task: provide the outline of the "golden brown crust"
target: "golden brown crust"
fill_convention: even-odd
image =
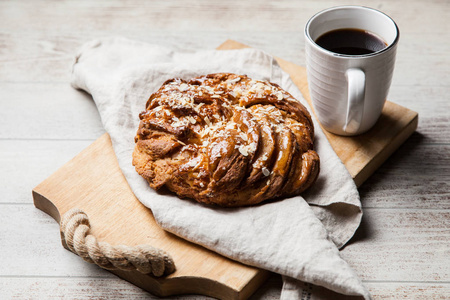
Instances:
[[[266,81],[254,80],[246,76],[227,73],[219,73],[193,78],[188,82],[177,78],[166,81],[159,90],[151,95],[146,105],[146,110],[139,115],[141,121],[135,138],[136,144],[133,154],[133,163],[137,172],[147,180],[152,188],[158,189],[164,186],[182,197],[190,198],[206,204],[214,204],[227,207],[253,205],[272,198],[297,195],[313,184],[319,172],[319,157],[313,149],[314,129],[310,115],[304,106],[277,85]]]

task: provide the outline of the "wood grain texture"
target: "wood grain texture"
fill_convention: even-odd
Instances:
[[[23,85],[15,83],[0,83],[0,87],[4,98],[2,98],[2,112],[3,116],[0,120],[0,139],[23,139],[34,140],[38,139],[67,140],[74,140],[87,139],[94,140],[104,132],[97,109],[90,95],[84,92],[76,91],[68,84],[31,84]],[[39,99],[45,99],[43,102]]]
[[[352,242],[341,251],[341,256],[352,265],[363,280],[372,281],[382,278],[387,281],[412,282],[416,281],[429,282],[448,282],[450,277],[450,249],[447,244],[450,239],[450,212],[439,210],[387,209],[365,209],[362,223]],[[375,261],[379,266],[373,268]],[[415,251],[410,251],[412,246]]]
[[[159,299],[150,295],[145,291],[122,280],[115,278],[108,279],[102,278],[70,278],[33,277],[29,278],[6,278],[0,281],[0,288],[7,293],[2,295],[7,299],[19,299],[30,298],[35,299],[45,297],[50,297],[58,299],[63,298],[85,300],[100,299]],[[426,299],[441,300],[448,299],[446,295],[450,294],[450,284],[434,283],[396,283],[366,282],[366,284],[372,292],[373,299],[403,299],[412,300]],[[280,279],[274,279],[261,289],[265,292],[263,299],[278,299],[280,294],[279,290],[281,285]],[[214,299],[209,297],[193,295],[169,297],[173,300],[203,300]],[[251,300],[262,299],[258,293],[249,299]],[[334,293],[330,299],[338,300],[343,299]]]
[[[262,283],[268,276],[268,272],[244,265],[221,256],[200,246],[188,242],[161,229],[153,218],[151,211],[136,199],[120,169],[112,147],[109,135],[105,134],[36,187],[33,191],[34,205],[49,214],[58,222],[63,214],[73,208],[82,209],[89,217],[91,228],[90,233],[100,241],[115,245],[121,244],[129,246],[147,244],[165,251],[171,255],[176,264],[176,271],[167,277],[157,278],[134,271],[111,270],[111,272],[156,295],[161,296],[196,293],[223,299],[247,299]]]
[[[417,296],[428,295],[428,286],[434,286],[436,296],[441,291],[446,291],[450,288],[449,277],[449,253],[445,245],[449,237],[449,212],[434,210],[370,209],[366,209],[362,225],[351,244],[340,252],[356,271],[373,294],[388,297],[391,292],[406,297],[415,295],[410,292],[417,292]],[[29,205],[10,205],[4,205],[0,213],[0,220],[7,220],[0,229],[0,238],[6,240],[8,260],[0,260],[0,283],[24,280],[31,283],[36,282],[36,292],[32,296],[39,295],[39,284],[43,285],[42,296],[50,287],[51,282],[58,293],[62,293],[85,288],[95,288],[99,282],[113,282],[110,288],[121,287],[125,288],[124,295],[135,293],[139,289],[128,283],[117,284],[118,279],[108,272],[85,262],[75,255],[65,250],[60,243],[57,223],[42,212]],[[268,292],[275,300],[276,290],[282,285],[274,274],[251,299],[266,298]],[[81,293],[79,297],[94,297],[95,293]],[[28,235],[22,235],[25,223],[27,229]],[[22,288],[21,295],[26,295],[28,291]],[[71,286],[71,280],[77,280],[73,284],[78,286]],[[12,249],[22,249],[21,253]],[[13,288],[10,293],[18,293]],[[32,260],[26,259],[33,256]],[[144,295],[144,291],[138,295]]]
[[[351,243],[342,250],[341,254],[363,279],[368,282],[378,281],[413,282],[448,282],[450,277],[449,262],[449,249],[445,247],[450,235],[449,224],[449,212],[429,209],[422,210],[414,209],[366,209],[361,226]],[[112,274],[94,265],[86,263],[77,256],[67,251],[61,246],[58,224],[44,213],[30,205],[22,205],[4,204],[0,216],[0,220],[5,220],[5,225],[0,228],[0,236],[7,247],[6,253],[10,259],[0,261],[0,277],[16,277],[22,275],[26,277],[49,277],[53,276],[60,277],[72,276],[76,277],[115,278]],[[20,234],[26,229],[29,235]],[[13,250],[21,248],[20,252]]]
[[[106,298],[113,293],[116,298],[155,298],[105,271],[85,263],[60,246],[57,223],[31,205],[31,189],[79,151],[104,133],[95,107],[88,96],[70,88],[70,70],[75,52],[83,43],[104,36],[123,36],[172,47],[177,50],[213,49],[227,39],[234,39],[300,65],[305,63],[303,28],[309,17],[322,9],[343,4],[337,0],[303,1],[292,0],[270,1],[181,1],[150,1],[128,0],[98,1],[0,0],[0,189],[2,196],[0,200],[0,242],[2,254],[15,259],[15,263],[5,259],[0,260],[0,289],[5,298],[43,299],[54,293],[58,298],[74,296],[81,299]],[[429,278],[437,264],[421,258],[423,248],[430,253],[439,253],[433,258],[445,265],[442,252],[449,247],[429,240],[436,234],[426,226],[428,213],[449,213],[450,125],[450,73],[448,69],[450,62],[450,22],[445,21],[450,9],[447,0],[366,0],[363,5],[380,9],[394,18],[400,27],[401,35],[389,99],[420,114],[418,129],[360,188],[362,203],[365,208],[360,238],[352,243],[370,243],[374,248],[383,244],[383,250],[366,260],[363,268],[359,260],[349,262],[360,272],[367,272],[365,283],[375,299],[446,299],[450,293],[448,272],[442,272],[440,281]],[[387,241],[394,242],[395,236],[388,237],[382,234],[364,236],[364,228],[377,229],[377,224],[394,225],[401,241],[397,246],[408,250],[404,261],[396,248],[386,246]],[[259,289],[252,299],[279,299],[280,277],[276,279],[270,290]],[[412,218],[397,219],[394,209],[422,214],[423,227]],[[395,281],[382,262],[386,259],[394,264],[398,258],[408,267],[395,270]],[[416,246],[416,236],[429,241],[427,245]],[[357,0],[349,0],[345,4],[362,4]],[[98,276],[107,281],[98,285]],[[201,295],[186,299],[205,299]],[[437,268],[435,272],[439,276],[443,268]],[[377,212],[376,220],[369,215]],[[406,283],[402,277],[411,279]]]
[[[2,51],[0,55],[0,82],[51,82],[68,83],[70,79],[71,69],[76,51],[85,43],[95,39],[112,35],[107,31],[101,32],[93,30],[81,33],[77,32],[77,36],[63,32],[22,32],[18,35],[13,32],[7,33],[0,32],[0,43]],[[113,36],[123,36],[151,43],[169,46],[177,50],[189,49],[193,50],[212,49],[227,39],[232,38],[253,47],[263,49],[267,52],[297,64],[305,65],[304,41],[301,30],[294,28],[290,30],[284,28],[280,31],[272,32],[255,31],[250,33],[243,30],[234,31],[230,29],[215,32],[200,30],[200,32],[175,30],[144,30],[136,24],[136,30],[118,31]],[[426,87],[447,87],[450,79],[443,62],[450,42],[435,43],[441,35],[436,32],[429,33],[425,36],[405,33],[402,26],[401,36],[391,92],[395,91],[396,87],[413,86],[419,88]],[[431,50],[432,53],[420,56],[416,53],[423,53]],[[289,39],[290,47],[283,47]],[[419,37],[424,44],[417,43]],[[211,18],[208,23],[213,23],[215,19]],[[414,62],[414,67],[411,71],[411,62]],[[410,90],[408,94],[413,95],[414,90]],[[150,19],[142,22],[152,22]],[[185,40],[188,34],[190,39]],[[103,21],[101,15],[99,21]],[[11,26],[6,23],[5,27]]]
[[[24,81],[27,77],[41,82],[48,74],[55,74],[54,81],[67,82],[74,51],[83,43],[102,36],[120,35],[155,43],[173,46],[180,50],[185,48],[194,49],[212,48],[228,38],[233,38],[298,64],[304,64],[304,46],[302,32],[304,25],[313,13],[323,9],[343,3],[338,1],[300,1],[292,0],[271,2],[257,1],[207,1],[177,1],[161,1],[108,1],[108,4],[94,1],[66,1],[57,5],[50,5],[45,1],[0,1],[0,20],[2,27],[3,45],[1,54],[7,59],[1,61],[8,69],[0,68],[1,79]],[[443,61],[445,61],[450,41],[438,38],[441,34],[449,31],[449,25],[439,17],[450,13],[446,0],[420,1],[386,1],[368,0],[364,5],[380,9],[394,18],[401,29],[401,40],[399,45],[396,69],[403,76],[394,76],[394,85],[448,85],[450,78]],[[358,0],[349,0],[346,4],[362,4]],[[415,63],[411,71],[411,62]]]
[[[383,280],[387,281],[428,282],[436,281],[441,282],[448,282],[450,271],[448,267],[449,259],[449,249],[445,247],[450,235],[449,226],[449,212],[429,209],[366,209],[361,226],[352,242],[342,250],[341,254],[363,279],[368,282]],[[0,261],[0,277],[24,275],[26,277],[52,276],[61,277],[71,276],[84,277],[116,278],[108,272],[94,265],[86,263],[77,256],[69,252],[62,247],[59,235],[59,226],[53,219],[31,205],[20,205],[4,204],[0,215],[0,220],[6,221],[0,230],[2,241],[9,248],[16,249],[20,248],[22,252],[14,251],[7,251],[10,259]],[[29,235],[22,235],[24,229],[28,229]]]
[[[125,281],[118,278],[87,278],[73,277],[69,278],[59,277],[9,277],[0,279],[0,290],[7,292],[2,295],[5,299],[19,299],[30,298],[35,299],[50,298],[61,299],[61,298],[86,300],[99,299],[161,299]],[[266,299],[275,299],[279,298],[281,285],[281,278],[277,276],[268,280],[249,300]],[[182,300],[200,300],[215,299],[206,296],[192,295],[185,295],[181,296],[173,296],[163,299]]]
[[[363,207],[366,208],[412,208],[435,209],[450,210],[450,145],[446,144],[427,144],[423,135],[415,133],[409,140],[398,149],[396,153],[383,164],[359,189]]]
[[[0,194],[5,196],[0,198],[0,203],[12,203],[16,204],[23,203],[30,203],[30,190],[42,181],[42,176],[48,177],[65,163],[93,142],[93,140],[69,140],[63,141],[59,140],[10,140],[0,139],[0,167]]]

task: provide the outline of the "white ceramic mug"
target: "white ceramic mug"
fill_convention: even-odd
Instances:
[[[361,134],[369,130],[377,121],[381,114],[389,89],[393,74],[397,46],[399,38],[399,29],[393,20],[385,14],[374,9],[360,6],[340,6],[324,10],[313,16],[305,26],[306,48],[306,62],[309,88],[314,109],[319,120],[325,129],[336,134],[349,136]],[[341,54],[329,51],[317,45],[315,41],[324,34],[337,29],[358,29],[368,31],[383,39],[388,46],[372,54],[352,55]]]

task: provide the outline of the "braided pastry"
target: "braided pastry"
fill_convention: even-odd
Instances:
[[[246,76],[226,73],[219,73],[194,78],[187,82],[178,78],[167,80],[157,92],[153,93],[147,102],[146,109],[139,116],[141,121],[135,139],[136,145],[133,154],[133,163],[138,173],[146,179],[152,188],[159,189],[164,186],[181,197],[193,198],[199,202],[229,207],[252,205],[268,199],[297,195],[309,187],[315,180],[319,172],[319,157],[313,149],[314,128],[309,114],[305,107],[277,85],[266,81],[254,80]]]

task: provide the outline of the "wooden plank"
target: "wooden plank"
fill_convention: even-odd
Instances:
[[[384,107],[380,118],[373,128],[366,133],[355,137],[342,137],[323,130],[334,150],[342,161],[354,180],[357,186],[360,186],[370,175],[374,173],[381,164],[413,133],[417,127],[418,121],[418,114],[415,112],[391,102],[387,101]],[[294,64],[283,59],[277,58],[278,64],[290,75],[292,80],[300,89],[305,99],[309,104],[314,115],[314,110],[311,101],[308,88],[305,68]],[[221,50],[236,49],[249,47],[233,40],[228,40],[217,48]]]
[[[0,140],[0,183],[0,195],[1,193],[0,203],[30,203],[30,191],[44,179],[49,176],[64,164],[93,142],[92,140],[11,140]]]
[[[366,209],[361,226],[352,242],[341,251],[341,255],[355,270],[358,275],[366,282],[423,282],[450,283],[450,258],[448,244],[450,237],[450,210],[424,209],[378,209]],[[0,278],[21,276],[28,277],[71,277],[116,278],[112,274],[93,265],[86,263],[77,256],[67,251],[62,247],[59,239],[58,224],[31,205],[24,205],[2,204],[0,212],[0,220],[5,220],[0,229],[0,241],[5,242],[7,246],[2,253],[10,259],[0,260]],[[94,224],[96,231],[101,230]]]
[[[104,270],[93,265],[86,263],[77,256],[66,251],[61,245],[59,234],[59,225],[52,219],[29,203],[16,205],[12,204],[2,204],[0,207],[0,219],[3,225],[0,228],[0,245],[2,245],[2,255],[9,258],[0,260],[0,282],[4,276],[18,277],[22,276],[27,277],[33,276],[38,277],[64,277],[69,276],[81,277],[83,276],[97,278],[114,278],[115,276]]]
[[[199,1],[187,3],[179,0],[168,5],[160,1],[145,3],[134,1],[115,1],[100,4],[87,1],[67,1],[59,5],[48,5],[47,1],[0,1],[0,25],[3,30],[0,34],[0,80],[5,81],[42,81],[51,74],[53,81],[67,82],[70,75],[70,66],[76,49],[89,40],[103,36],[110,36],[112,31],[118,36],[125,36],[153,43],[172,46],[178,49],[202,49],[211,47],[230,37],[255,47],[260,48],[298,64],[304,64],[304,44],[302,36],[303,27],[309,17],[321,9],[342,4],[336,0],[302,3],[294,0],[269,3],[258,1],[233,1],[226,5],[219,1],[208,2],[208,6]],[[400,26],[401,36],[393,85],[394,90],[398,85],[417,86],[448,86],[450,75],[446,69],[449,59],[447,55],[450,44],[449,39],[438,39],[449,32],[449,26],[439,16],[450,12],[445,0],[419,1],[385,1],[369,0],[365,5],[381,9],[393,17]],[[421,13],[422,18],[417,18],[417,11]],[[411,62],[415,63],[411,71]],[[183,26],[178,25],[183,20]]]
[[[3,278],[0,282],[0,289],[5,292],[1,294],[4,299],[76,299],[80,300],[107,299],[160,299],[160,297],[149,295],[149,293],[129,283],[118,278],[66,278],[50,277],[14,278]],[[199,296],[188,296],[170,297],[170,299],[177,300],[199,300]],[[206,300],[215,298],[201,297]]]
[[[71,87],[69,83],[63,84],[32,84],[0,83],[0,88],[2,91],[2,99],[0,103],[0,139],[55,139],[72,140],[87,139],[94,140],[105,132],[101,123],[98,111],[92,98],[89,94],[75,90]]]
[[[89,215],[92,228],[91,233],[101,240],[113,245],[124,244],[130,246],[141,244],[148,244],[166,251],[173,257],[177,268],[176,272],[164,278],[156,278],[136,272],[111,271],[115,274],[156,295],[165,296],[176,294],[197,293],[224,299],[247,299],[268,276],[268,272],[244,265],[221,256],[200,246],[190,243],[163,230],[157,225],[150,210],[142,205],[135,197],[120,170],[108,135],[105,134],[74,158],[40,184],[33,191],[34,203],[36,207],[49,214],[59,222],[60,216],[70,209],[75,207],[83,209]]]
[[[450,236],[450,210],[430,209],[423,210],[417,209],[365,209],[361,224],[350,244],[340,251],[341,256],[353,267],[362,280],[373,281],[382,281],[403,282],[407,281],[440,282],[450,283],[450,250],[449,246]]]
[[[124,2],[119,0],[104,2],[79,1],[71,0],[59,5],[50,6],[46,0],[30,5],[30,1],[4,1],[0,2],[1,21],[5,26],[5,30],[29,31],[29,24],[34,24],[34,30],[38,32],[47,30],[69,32],[75,30],[81,32],[95,31],[100,32],[117,32],[123,30],[125,24],[141,24],[141,27],[129,25],[134,30],[141,28],[161,30],[187,31],[187,27],[180,27],[180,20],[189,19],[190,31],[204,31],[209,29],[204,24],[235,30],[247,30],[271,32],[280,28],[289,28],[297,30],[316,12],[326,8],[342,4],[338,1],[329,0],[317,2],[308,2],[300,3],[295,0],[287,0],[271,2],[231,0],[226,3],[220,0],[210,1],[206,4],[200,0],[193,0],[188,2],[180,0],[172,1],[169,6],[163,0],[147,2],[137,0]],[[407,10],[404,6],[412,6],[411,1],[403,0],[393,2],[389,1],[369,0],[364,5],[382,9],[400,24],[409,24],[402,29],[406,33],[414,32],[427,33],[440,30],[444,32],[450,29],[449,25],[444,22],[436,24],[437,20],[430,18],[417,19],[417,11],[424,15],[439,16],[448,10],[444,0],[414,1],[414,9]],[[86,22],[78,22],[82,18]],[[210,23],[213,19],[217,22]]]
[[[362,202],[364,208],[411,208],[450,209],[450,145],[442,144],[438,145],[426,144],[421,140],[425,139],[416,133],[416,136],[409,140],[397,150],[397,152],[378,170],[359,189]]]
[[[52,298],[59,299],[63,298],[84,300],[103,299],[161,299],[161,298],[151,295],[145,291],[127,282],[117,278],[84,278],[74,277],[70,278],[52,277],[3,277],[0,281],[0,290],[2,290],[2,296],[6,299],[43,299]],[[273,279],[269,279],[249,300],[261,299],[272,300],[278,300],[280,295],[281,281],[281,276],[275,274]],[[184,295],[182,296],[171,296],[170,300],[201,300],[216,299],[205,296],[191,295]]]
[[[112,299],[161,299],[151,295],[137,287],[117,278],[106,279],[102,278],[44,278],[40,277],[24,278],[16,278],[2,278],[0,285],[0,289],[5,292],[2,296],[6,299],[19,299],[66,298],[84,300],[89,300],[101,298]],[[448,299],[446,295],[450,295],[450,284],[446,283],[394,282],[395,283],[377,282],[364,282],[372,293],[373,299],[432,299],[436,300],[443,299]],[[279,281],[271,286],[261,288],[262,292],[258,291],[258,295],[253,296],[249,299],[255,299],[278,300],[280,295],[281,280],[277,280]],[[203,300],[214,299],[207,297],[201,297],[194,295],[184,295],[186,296],[170,297],[173,300]],[[331,299],[339,300],[348,298],[339,297],[337,294],[333,294]]]
[[[390,91],[390,98],[395,99],[396,103],[407,107],[415,111],[420,112],[420,118],[418,128],[419,133],[413,137],[415,144],[450,144],[450,115],[448,111],[450,104],[447,97],[442,95],[450,95],[450,85],[445,86],[429,85],[404,85],[396,87]],[[445,81],[440,82],[445,83]]]
[[[365,282],[363,281],[371,293],[372,299],[448,299],[447,295],[450,289],[450,284],[446,283],[439,283],[403,282]],[[319,299],[324,300],[328,299],[337,300],[359,300],[362,298],[360,297],[345,296],[316,286],[305,286],[305,287],[301,295],[298,295],[299,299],[310,299],[312,294],[315,299]]]
[[[364,282],[372,294],[373,299],[421,299],[448,300],[448,295],[450,295],[450,283],[432,283],[410,282]]]
[[[15,33],[10,30],[0,34],[0,43],[2,51],[0,53],[0,81],[7,82],[50,82],[69,83],[71,74],[70,70],[76,51],[85,43],[103,36],[109,36],[108,32],[88,31],[84,32],[74,31],[69,33],[63,32],[40,32],[30,31]],[[138,26],[132,31],[120,30],[114,35],[129,37],[139,40],[160,45],[165,45],[181,51],[186,49],[193,50],[213,49],[212,45],[218,45],[230,37],[241,42],[266,51],[300,65],[305,65],[304,40],[301,36],[302,30],[294,31],[283,28],[271,32],[253,31],[249,32],[243,31],[224,30],[218,27],[211,27],[211,31],[203,32],[189,32],[189,39],[186,39],[186,32],[175,30],[158,30],[142,29]],[[405,95],[409,95],[409,102],[426,101],[423,97],[419,100],[419,96],[414,93],[417,88],[422,89],[426,87],[449,87],[450,77],[445,67],[449,59],[446,55],[450,46],[447,42],[437,44],[433,43],[445,33],[439,31],[431,32],[425,36],[416,33],[407,35],[402,31],[391,92],[392,93],[401,87],[404,94],[404,87],[409,87]],[[417,56],[417,52],[430,53],[422,56]],[[411,72],[411,61],[414,61],[414,72]],[[389,97],[395,100],[399,97]],[[212,18],[209,23],[214,24]],[[298,37],[293,40],[292,36]],[[416,42],[420,39],[421,43]]]

